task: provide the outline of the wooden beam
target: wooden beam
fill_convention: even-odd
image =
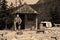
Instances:
[[[36,16],[36,31],[38,27],[38,18]]]

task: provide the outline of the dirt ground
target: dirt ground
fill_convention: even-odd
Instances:
[[[6,30],[0,30],[0,40],[3,40],[1,39],[6,40],[60,40],[60,28],[59,27],[55,27],[53,28],[47,28],[44,30],[44,34],[43,32],[40,32],[36,33],[36,31],[28,31],[24,30],[20,31],[16,31]]]

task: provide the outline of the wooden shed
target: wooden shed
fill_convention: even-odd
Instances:
[[[30,6],[26,4],[25,4],[22,6],[14,12],[12,14],[14,15],[19,14],[20,18],[22,19],[21,28],[22,29],[29,29],[33,27],[36,29],[37,29],[38,25],[38,16],[37,18],[38,12],[36,11]]]

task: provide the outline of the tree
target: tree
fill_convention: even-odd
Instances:
[[[1,0],[1,8],[0,11],[1,9],[0,13],[1,11],[0,15],[2,16],[5,16],[6,15],[7,5],[8,7],[7,2],[6,0]]]
[[[0,24],[3,28],[3,24],[5,27],[5,20],[6,22],[5,17],[7,17],[7,5],[8,7],[7,2],[6,0],[0,0],[1,1],[0,4],[1,4],[0,7],[1,8],[0,11],[0,19],[3,21],[0,21],[2,23]]]
[[[10,8],[14,8],[13,3],[11,1]]]
[[[1,10],[3,11],[4,9],[4,12],[7,8],[7,1],[6,0],[2,0],[1,5]]]

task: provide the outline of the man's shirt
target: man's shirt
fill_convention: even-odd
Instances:
[[[14,20],[14,22],[19,23],[17,24],[21,24],[22,21],[20,17],[16,17]]]

